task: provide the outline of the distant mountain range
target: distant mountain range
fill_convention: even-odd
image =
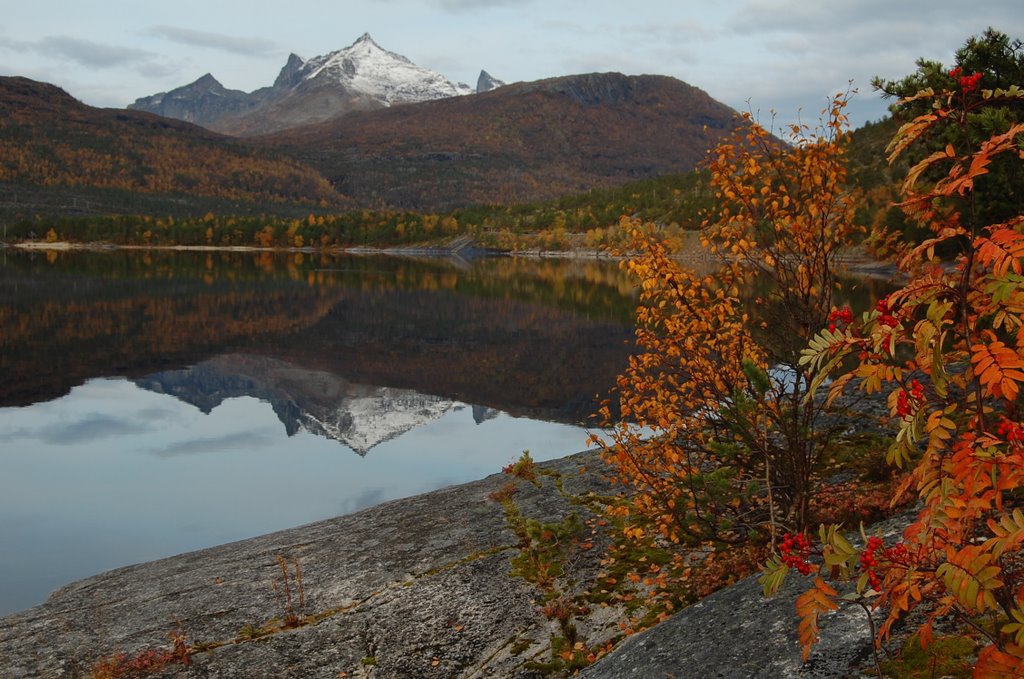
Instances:
[[[237,214],[282,213],[289,203],[296,211],[398,208],[437,213],[468,205],[528,203],[693,169],[716,143],[743,123],[735,111],[698,89],[671,77],[595,73],[507,84],[482,71],[475,92],[378,45],[367,34],[346,48],[307,60],[291,55],[273,85],[248,93],[225,89],[211,74],[170,92],[140,99],[127,111],[89,108],[55,87],[21,78],[0,78],[0,215],[7,219],[72,214]]]
[[[218,132],[234,135],[262,134],[332,119],[353,111],[372,110],[398,104],[409,104],[491,90],[505,84],[482,70],[475,91],[466,84],[452,82],[437,72],[418,66],[405,57],[381,48],[367,32],[348,47],[306,60],[292,53],[273,84],[249,93],[227,89],[209,73],[192,83],[171,91],[137,99],[129,108],[195,123]]]

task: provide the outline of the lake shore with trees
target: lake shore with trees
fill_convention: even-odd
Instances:
[[[635,207],[648,193],[618,186],[532,207],[536,220],[503,205],[428,214],[386,209],[280,216],[208,214],[26,218],[13,225],[13,239],[55,260],[83,243],[109,242],[115,247],[288,249],[291,279],[312,288],[318,279],[296,268],[332,250],[417,257],[474,251],[542,257],[565,252],[606,252],[620,260],[637,288],[634,349],[601,405],[590,451],[538,465],[527,452],[496,475],[280,533],[98,575],[63,588],[42,605],[0,620],[0,657],[17,677],[51,673],[91,677],[288,675],[345,677],[622,676],[620,663],[649,662],[651,672],[721,662],[725,676],[909,676],[917,670],[951,676],[1014,677],[1024,672],[1024,219],[1020,211],[1024,126],[1024,44],[990,28],[957,50],[952,68],[924,60],[904,79],[873,84],[894,102],[892,123],[869,127],[860,139],[886,140],[866,162],[847,124],[848,91],[832,97],[817,128],[790,125],[783,142],[747,114],[740,125],[717,137],[704,171],[644,180],[656,212]],[[893,289],[862,305],[842,303],[844,264],[893,280]],[[657,629],[669,623],[694,626],[666,659],[658,649]],[[281,173],[299,171],[290,161],[266,162],[279,194]],[[306,192],[326,200],[333,187],[304,174]],[[620,211],[614,224],[592,219],[599,202]],[[238,149],[226,147],[217,160],[229,170],[241,162]],[[212,282],[213,256],[197,264]],[[777,655],[764,658],[770,640],[778,640]],[[454,287],[457,276],[431,278]]]

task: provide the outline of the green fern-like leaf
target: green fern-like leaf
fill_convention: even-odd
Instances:
[[[998,522],[990,518],[987,523],[994,537],[984,543],[985,548],[991,552],[993,558],[998,559],[1007,551],[1016,547],[1024,541],[1024,513],[1019,509],[1014,509],[1012,513],[1001,516]]]
[[[772,555],[769,559],[762,567],[762,574],[757,581],[762,585],[764,596],[770,596],[776,593],[781,587],[789,571],[789,567],[783,563],[778,555]]]
[[[948,591],[955,597],[958,603],[971,613],[982,613],[990,609],[996,609],[998,605],[993,592],[1002,586],[1002,582],[997,578],[1002,569],[993,563],[992,554],[973,547],[968,547],[951,555],[936,571],[936,575],[941,578]]]

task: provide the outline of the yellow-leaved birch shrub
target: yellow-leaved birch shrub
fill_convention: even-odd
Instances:
[[[916,491],[923,509],[897,542],[887,545],[881,536],[864,536],[864,545],[854,548],[836,526],[821,527],[815,586],[797,600],[800,636],[805,657],[819,637],[819,614],[852,602],[880,615],[876,643],[887,641],[896,623],[913,610],[922,608],[924,623],[915,631],[922,645],[931,643],[935,621],[949,618],[973,630],[981,646],[974,677],[1024,677],[1024,433],[1021,388],[1024,383],[1024,213],[991,225],[978,222],[990,185],[986,176],[995,163],[1024,161],[1024,123],[987,113],[1024,104],[1024,89],[984,89],[985,73],[965,73],[959,66],[948,73],[945,86],[925,89],[900,103],[924,104],[924,112],[902,126],[889,146],[890,160],[934,137],[948,140],[944,147],[929,154],[912,167],[902,188],[904,212],[931,231],[932,237],[908,253],[901,263],[909,282],[859,318],[816,334],[805,351],[802,365],[814,371],[815,388],[831,376],[830,395],[836,395],[855,382],[861,390],[887,393],[895,433],[887,457],[894,466],[910,470],[903,488]],[[762,580],[767,593],[778,589],[791,565],[809,566],[805,555],[784,554],[768,560]],[[935,258],[936,248],[954,243],[962,252],[951,265]],[[856,360],[854,369],[843,368],[847,357]],[[994,131],[990,121],[1002,119]]]
[[[825,426],[822,404],[805,400],[811,376],[799,366],[800,351],[831,313],[837,253],[854,236],[854,201],[845,184],[844,150],[847,138],[846,97],[838,94],[831,102],[817,131],[798,126],[790,128],[788,145],[748,117],[740,132],[712,151],[707,162],[718,204],[702,225],[700,258],[713,267],[697,275],[658,235],[658,227],[625,221],[623,225],[630,235],[623,264],[641,289],[636,316],[637,351],[618,380],[614,403],[607,403],[602,413],[613,426],[608,437],[594,436],[621,482],[630,488],[629,499],[617,508],[629,534],[650,539],[652,533],[663,546],[677,545],[676,553],[713,552],[729,545],[764,545],[773,540],[777,530],[798,533],[807,528],[815,465],[836,429]]]

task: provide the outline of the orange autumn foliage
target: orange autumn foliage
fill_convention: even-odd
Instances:
[[[977,224],[978,205],[986,199],[983,179],[993,161],[1024,160],[1024,124],[1010,124],[979,144],[971,144],[972,127],[986,109],[1024,100],[1020,88],[978,90],[978,77],[952,79],[948,90],[924,90],[910,99],[930,103],[929,111],[902,126],[890,146],[890,161],[933,133],[946,132],[958,142],[928,156],[912,168],[903,189],[905,213],[929,227],[934,236],[906,254],[900,264],[909,282],[852,323],[818,333],[804,352],[803,365],[815,373],[814,388],[831,379],[830,394],[834,396],[855,381],[863,390],[889,390],[889,406],[897,429],[887,457],[893,465],[911,469],[903,488],[915,490],[923,508],[896,544],[884,548],[876,536],[870,552],[852,547],[835,527],[821,529],[822,576],[855,583],[827,596],[835,603],[853,602],[883,613],[877,643],[887,641],[896,623],[918,607],[927,614],[917,633],[923,645],[929,643],[937,620],[948,616],[968,623],[984,639],[975,668],[975,677],[1024,676],[1024,436],[1020,392],[1024,377],[1024,214],[996,224]],[[819,595],[798,599],[801,631],[815,627],[822,600]],[[778,559],[771,559],[762,578],[767,592],[778,588],[787,569]],[[940,244],[960,244],[962,252],[950,267],[933,255]],[[806,656],[817,635],[800,633]],[[842,361],[856,358],[856,368],[843,372]]]
[[[844,157],[846,138],[845,95],[837,95],[825,112],[828,121],[815,134],[797,125],[790,129],[792,147],[781,143],[748,116],[744,131],[711,151],[708,166],[718,205],[702,225],[702,260],[715,264],[702,276],[681,262],[671,246],[658,237],[658,227],[627,220],[622,224],[629,235],[623,264],[641,288],[636,315],[636,338],[639,349],[617,382],[617,409],[608,402],[602,411],[607,422],[616,421],[609,440],[594,436],[621,482],[631,488],[630,500],[617,508],[627,521],[626,534],[642,538],[649,529],[667,543],[709,547],[774,539],[777,525],[800,532],[809,522],[814,468],[835,432],[834,424],[824,425],[822,404],[804,402],[810,377],[797,367],[801,348],[828,317],[832,305],[837,251],[852,236],[854,202],[846,189]],[[756,304],[763,322],[758,326],[745,309]],[[754,287],[761,282],[756,298],[742,298],[740,290]]]

